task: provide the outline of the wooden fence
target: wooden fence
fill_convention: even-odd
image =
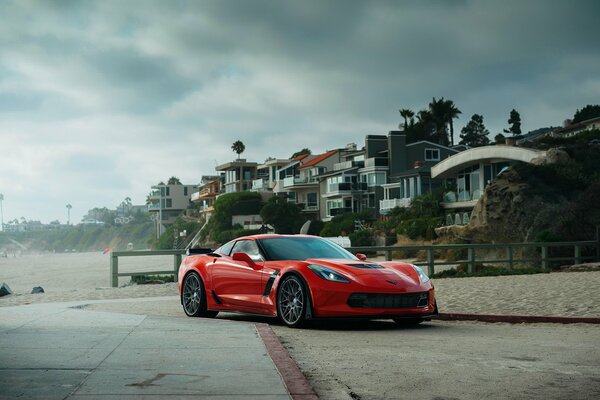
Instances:
[[[542,270],[547,270],[552,262],[561,261],[567,263],[579,264],[586,261],[600,261],[600,239],[595,240],[574,242],[515,243],[475,244],[455,244],[412,246],[384,246],[350,247],[346,249],[352,252],[383,252],[387,261],[392,260],[393,253],[398,251],[409,252],[426,251],[426,262],[416,262],[415,265],[426,266],[429,275],[434,274],[436,265],[466,265],[469,273],[474,272],[476,263],[495,264],[505,264],[511,269],[517,264],[538,264]],[[445,250],[467,251],[467,258],[455,261],[435,260],[435,253]],[[505,257],[491,259],[484,257],[478,257],[477,250],[488,250],[504,251]],[[566,248],[571,249],[572,255],[555,257],[550,256],[548,251],[553,248]],[[515,256],[517,249],[533,249],[535,254],[539,251],[539,256],[519,257]],[[582,248],[595,248],[595,254],[584,256],[582,252]]]
[[[393,253],[398,251],[413,252],[426,251],[426,262],[416,262],[415,265],[426,266],[429,275],[435,274],[435,266],[445,265],[466,265],[469,272],[474,272],[477,263],[494,264],[505,264],[511,269],[517,264],[539,265],[542,270],[547,270],[552,262],[561,262],[577,264],[587,261],[600,261],[600,229],[595,240],[575,242],[514,243],[476,244],[455,244],[412,246],[384,246],[350,247],[346,249],[354,253],[361,252],[371,253],[375,252],[384,253],[386,260],[390,261],[393,257]],[[111,252],[110,271],[110,284],[113,288],[118,286],[118,277],[123,276],[160,275],[177,275],[182,256],[187,252],[183,249],[175,249],[173,250],[149,251],[125,251]],[[142,272],[118,272],[118,257],[145,256],[157,256],[155,255],[173,256],[173,267],[169,270]],[[455,261],[435,260],[435,254],[445,250],[454,250],[458,252],[466,250],[467,258]],[[478,249],[480,254],[483,250],[488,250],[504,251],[505,257],[490,259],[478,255]],[[570,249],[572,255],[555,257],[551,256],[549,250],[554,248]],[[515,249],[534,249],[528,253],[535,256],[523,257],[517,257]],[[588,248],[587,255],[583,255],[583,248]]]

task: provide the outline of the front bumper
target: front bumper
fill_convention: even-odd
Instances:
[[[319,282],[315,285],[311,285],[312,313],[314,318],[347,317],[399,318],[406,317],[428,317],[437,314],[436,303],[434,289],[429,281],[425,284],[408,288],[399,288],[395,289],[366,287],[355,283],[347,284],[338,283],[334,284],[329,283],[324,285]]]

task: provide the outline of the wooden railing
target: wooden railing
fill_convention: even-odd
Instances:
[[[516,243],[474,244],[454,244],[411,246],[385,246],[347,247],[346,249],[354,253],[361,252],[374,253],[372,252],[384,253],[386,260],[391,261],[393,257],[393,253],[398,251],[409,252],[426,251],[426,261],[413,264],[426,267],[429,275],[435,274],[435,266],[462,265],[467,265],[468,272],[474,272],[476,263],[495,264],[505,264],[511,269],[517,264],[534,264],[544,270],[548,269],[551,262],[560,261],[571,262],[575,264],[579,264],[585,261],[600,261],[600,230],[599,228],[596,240],[573,242]],[[183,256],[186,252],[185,248],[173,250],[147,251],[123,251],[111,252],[110,265],[110,284],[113,288],[118,286],[118,277],[123,276],[160,275],[177,275]],[[136,272],[119,272],[118,257],[147,256],[157,256],[173,256],[173,268],[169,270]],[[453,261],[435,260],[435,251],[450,250],[467,250],[467,258]],[[505,258],[490,259],[476,255],[478,250],[498,250],[504,248]],[[553,257],[549,255],[549,248],[572,248],[572,256]],[[515,249],[534,249],[536,257],[516,257]],[[582,248],[595,248],[595,255],[583,255]]]
[[[517,264],[538,264],[542,270],[547,270],[551,262],[558,261],[572,262],[578,264],[587,261],[595,260],[600,261],[600,239],[590,241],[570,242],[519,243],[470,244],[455,244],[412,246],[383,246],[351,247],[345,248],[353,253],[362,252],[383,252],[387,261],[392,261],[392,253],[398,251],[409,252],[426,251],[426,261],[413,263],[419,266],[426,266],[428,274],[432,275],[435,271],[435,266],[444,265],[467,265],[468,272],[474,272],[476,263],[495,264],[505,264],[511,269]],[[468,250],[466,259],[451,261],[440,260],[436,261],[434,256],[436,251],[449,250]],[[483,257],[477,257],[477,250],[492,250],[504,249],[506,256],[502,258],[490,259]],[[572,248],[572,256],[551,257],[548,252],[552,248]],[[527,249],[539,250],[539,256],[526,258],[515,256],[515,249]],[[582,250],[585,247],[595,248],[595,255],[582,256]]]
[[[186,249],[175,249],[173,250],[143,251],[118,251],[110,253],[110,285],[113,287],[118,287],[118,278],[121,276],[131,276],[154,275],[177,275],[182,259],[182,255],[186,254]],[[119,272],[119,268],[118,257],[151,256],[158,256],[156,255],[165,256],[173,255],[173,268],[169,270],[150,271],[138,272]]]

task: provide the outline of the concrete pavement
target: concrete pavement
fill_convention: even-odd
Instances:
[[[254,325],[230,321],[136,315],[81,310],[73,303],[46,303],[40,304],[0,308],[0,399],[114,399],[118,398],[219,399],[231,398],[258,399],[291,399],[290,395]]]

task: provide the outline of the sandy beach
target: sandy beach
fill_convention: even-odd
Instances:
[[[128,285],[129,278],[119,278],[119,288],[109,288],[109,255],[98,253],[73,253],[67,254],[28,255],[15,258],[0,258],[0,281],[9,285],[15,294],[0,298],[0,306],[8,306],[44,302],[53,302],[139,298],[150,298],[143,302],[128,303],[119,301],[93,306],[117,310],[122,308],[128,312],[157,314],[180,312],[176,283],[152,285]],[[600,271],[587,272],[568,272],[514,276],[438,279],[434,281],[440,311],[447,313],[478,313],[483,314],[600,317],[600,291],[593,290],[600,285]],[[149,256],[145,257],[127,257],[119,260],[120,271],[168,270],[172,267],[172,256]],[[45,294],[29,294],[34,286],[43,286]],[[153,297],[161,297],[153,301]]]

